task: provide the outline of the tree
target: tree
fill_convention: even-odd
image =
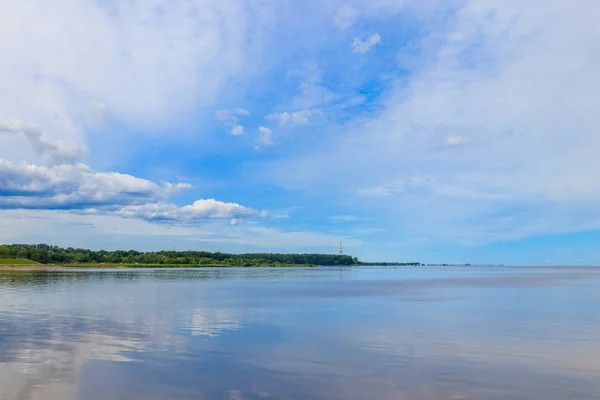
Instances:
[[[30,259],[37,262],[42,263],[47,263],[51,260],[49,256],[48,251],[42,248],[35,248],[31,250]]]

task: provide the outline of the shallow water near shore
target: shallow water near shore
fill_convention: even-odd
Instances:
[[[573,267],[548,268],[468,267],[388,267],[324,268],[261,268],[110,270],[69,270],[0,271],[0,400],[209,399],[466,399],[489,400],[526,399],[599,399],[600,391],[600,269]]]

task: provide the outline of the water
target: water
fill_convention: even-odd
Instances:
[[[359,268],[279,269],[111,270],[0,271],[0,400],[205,399],[391,399],[430,400],[453,399],[504,400],[510,399],[573,400],[600,399],[600,269],[586,268]]]

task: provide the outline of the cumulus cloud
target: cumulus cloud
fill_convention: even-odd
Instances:
[[[309,118],[313,116],[321,113],[321,111],[317,109],[314,110],[304,110],[293,112],[288,112],[272,113],[266,116],[265,119],[278,121],[281,125],[285,125],[289,123],[291,125],[309,125]]]
[[[126,218],[130,218],[143,219],[149,221],[165,221],[181,223],[192,223],[209,219],[228,219],[236,221],[254,217],[265,217],[267,213],[248,208],[235,203],[228,203],[210,199],[204,200],[199,200],[190,205],[179,207],[173,204],[162,202],[153,204],[135,205],[124,207],[115,212],[116,215]],[[97,213],[97,210],[89,210],[89,213]]]
[[[352,45],[353,51],[355,53],[361,54],[365,54],[381,41],[381,37],[377,32],[365,40],[364,41],[358,38],[354,38]]]
[[[190,205],[179,207],[167,202],[168,197],[182,190],[192,188],[189,183],[163,183],[159,185],[153,182],[126,174],[97,172],[83,164],[66,164],[50,167],[33,165],[24,163],[16,164],[0,159],[0,209],[26,209],[71,210],[84,214],[101,215],[113,215],[125,218],[143,219],[149,221],[158,221],[182,223],[192,223],[209,219],[219,219],[242,220],[253,217],[265,217],[268,212],[255,210],[235,203],[227,203],[211,199],[197,201]]]
[[[245,129],[241,124],[240,126],[239,124],[232,127],[229,133],[234,136],[237,136],[245,134]]]
[[[114,172],[98,172],[83,163],[40,166],[23,162],[17,164],[0,158],[0,209],[11,210],[21,209],[70,210],[80,213],[98,215],[113,215],[125,218],[143,219],[149,221],[160,221],[182,223],[192,223],[209,219],[227,219],[238,221],[253,217],[263,217],[267,215],[267,211],[259,211],[233,203],[227,203],[211,199],[197,201],[190,205],[179,207],[167,202],[168,197],[193,186],[188,183],[174,183],[164,182],[160,185],[131,175]]]
[[[265,115],[265,119],[270,120],[277,120],[279,121],[281,125],[285,125],[290,119],[290,113],[286,112],[281,112],[283,113],[273,113],[266,116]]]
[[[273,144],[271,137],[272,131],[268,128],[261,126],[258,128],[259,132],[259,137],[260,143],[264,146],[269,146]]]
[[[0,157],[0,209],[28,209],[75,210],[88,214],[102,213],[115,215],[126,218],[139,218],[151,221],[165,220],[184,223],[207,219],[225,219],[238,220],[267,214],[233,203],[226,203],[211,199],[197,201],[191,205],[180,207],[167,203],[168,197],[192,186],[188,183],[176,183],[164,182],[160,185],[131,175],[114,172],[99,172],[78,161],[82,150],[76,147],[54,142],[45,136],[38,128],[14,120],[0,123],[0,132],[24,136],[44,158],[48,165],[37,165],[24,162],[14,163]],[[236,110],[236,114],[244,114],[245,110]]]
[[[79,209],[94,206],[103,206],[108,207],[141,204],[162,199],[166,199],[169,195],[190,187],[187,183],[174,184],[166,183],[159,185],[153,182],[126,174],[114,172],[99,172],[95,171],[85,164],[65,164],[54,166],[41,166],[24,163],[13,163],[0,158],[0,208]]]

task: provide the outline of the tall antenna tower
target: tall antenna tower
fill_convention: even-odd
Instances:
[[[340,242],[339,255],[342,256],[343,254],[342,242]]]

